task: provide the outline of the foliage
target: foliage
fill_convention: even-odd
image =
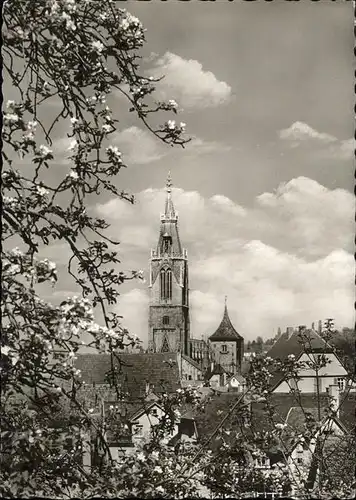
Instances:
[[[55,437],[59,431],[53,431],[57,404],[68,401],[70,410],[61,425],[61,439],[74,438],[73,428],[74,422],[82,440],[96,425],[87,408],[76,396],[82,385],[79,371],[73,367],[73,361],[83,342],[82,332],[86,331],[86,347],[115,356],[118,348],[139,343],[123,329],[120,316],[111,309],[119,297],[119,287],[125,280],[143,277],[138,273],[125,274],[118,270],[119,259],[114,247],[119,243],[107,237],[108,222],[89,214],[93,197],[111,195],[133,202],[133,197],[118,187],[117,175],[125,165],[120,151],[112,141],[120,119],[109,104],[112,95],[123,95],[129,109],[158,138],[168,144],[185,146],[184,126],[170,119],[162,125],[152,125],[151,116],[161,112],[177,112],[177,104],[172,100],[166,103],[154,101],[155,80],[139,72],[139,52],[145,41],[143,28],[139,20],[108,0],[43,0],[35,1],[11,0],[4,5],[3,58],[6,85],[11,86],[11,96],[4,111],[2,193],[3,206],[2,299],[2,404],[3,466],[1,472],[1,495],[46,494],[70,494],[74,487],[87,491],[104,483],[100,475],[88,474],[79,464],[76,453],[67,453],[65,446],[57,447]],[[45,257],[47,248],[57,242],[66,246],[69,257],[67,270],[77,287],[80,296],[69,298],[58,305],[46,300],[59,278],[56,263]],[[64,129],[68,130],[68,159],[57,155],[53,137]],[[61,350],[62,358],[54,359],[53,350]]]

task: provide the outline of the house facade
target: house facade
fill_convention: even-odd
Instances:
[[[273,370],[271,381],[273,392],[280,393],[286,393],[296,389],[303,393],[309,393],[328,392],[330,386],[337,385],[340,390],[345,390],[349,376],[347,371],[336,354],[334,348],[315,330],[306,328],[302,326],[297,329],[288,329],[277,341],[268,352],[267,355],[277,361],[283,361],[287,360],[289,356],[293,356],[295,361],[302,365],[299,369],[297,378],[287,380],[285,376],[277,370]]]

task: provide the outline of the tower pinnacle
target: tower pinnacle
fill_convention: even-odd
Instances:
[[[171,174],[169,170],[166,182],[166,193],[165,211],[164,218],[167,220],[171,220],[176,219],[176,214],[174,209],[173,202],[171,197],[172,187],[172,183]]]
[[[166,189],[167,193],[171,193],[172,180],[171,177],[171,172],[169,171],[167,176],[166,185]]]

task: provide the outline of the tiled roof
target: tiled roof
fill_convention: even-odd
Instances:
[[[209,340],[223,341],[236,340],[243,340],[243,337],[237,332],[232,324],[228,314],[227,306],[225,303],[224,313],[223,318],[219,326],[215,332],[209,337]]]
[[[294,331],[289,338],[287,332],[282,335],[266,354],[275,359],[285,360],[290,354],[294,354],[297,358],[304,350],[319,351],[332,351],[333,349],[328,342],[321,337],[315,330],[310,329],[306,329],[301,333],[297,330]]]
[[[236,393],[216,392],[209,400],[205,402],[203,410],[195,413],[195,420],[197,424],[197,428],[199,440],[203,442],[212,434],[218,424],[227,414],[240,397]],[[224,425],[225,428],[235,429],[236,431],[240,431],[243,427],[243,421],[237,410],[228,417]],[[214,439],[210,443],[209,447],[216,448],[219,446],[220,440],[219,435],[216,435]]]
[[[147,382],[155,393],[169,392],[173,392],[180,387],[180,378],[177,354],[173,353],[138,353],[136,354],[119,354],[118,359],[114,358],[113,363],[117,372],[116,379],[118,384],[123,392],[128,392],[133,399],[141,398],[145,395]],[[107,354],[78,354],[75,363],[76,368],[81,370],[82,376],[82,380],[89,384],[104,384],[108,383],[108,376],[111,370],[111,355]]]
[[[292,393],[272,393],[269,399],[274,412],[273,419],[273,423],[285,423],[289,412],[293,408],[302,408],[307,411],[317,408],[318,404],[318,399],[316,393],[306,393],[297,395]],[[264,402],[253,402],[251,405],[252,417],[254,421],[255,430],[260,431],[269,429],[272,425],[268,415],[268,405]],[[328,395],[324,393],[319,395],[322,410],[328,407],[329,401]]]
[[[297,360],[301,356],[303,352],[332,352],[333,350],[329,343],[320,336],[315,330],[310,329],[306,329],[301,333],[296,329],[289,337],[287,332],[284,333],[271,348],[267,353],[267,356],[271,357],[276,360],[284,361],[289,355],[293,354]],[[283,374],[275,370],[271,379],[270,383],[272,387],[276,387],[283,379]]]
[[[209,379],[214,375],[221,375],[225,373],[228,374],[228,372],[219,364],[215,364],[212,370],[209,366],[209,368],[206,372],[204,377],[206,381],[207,380],[211,380]]]

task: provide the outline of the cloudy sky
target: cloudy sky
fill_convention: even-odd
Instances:
[[[247,339],[272,336],[279,326],[306,324],[332,316],[338,326],[353,326],[353,194],[353,31],[351,2],[289,2],[278,0],[271,2],[235,2],[126,2],[125,7],[142,21],[147,31],[147,43],[143,53],[143,69],[154,76],[166,75],[158,89],[158,96],[175,99],[181,110],[179,119],[187,124],[187,131],[193,139],[185,150],[165,147],[128,114],[118,96],[113,106],[121,115],[120,127],[114,139],[129,166],[120,177],[120,185],[136,195],[136,204],[131,206],[117,199],[99,200],[93,210],[107,217],[112,224],[110,233],[121,240],[120,251],[123,269],[148,269],[149,250],[157,244],[160,214],[164,206],[164,185],[168,170],[172,173],[174,202],[179,214],[181,239],[189,255],[192,336],[211,335],[220,322],[226,294],[231,318],[238,331]],[[118,310],[124,317],[124,324],[134,333],[147,341],[148,285],[130,282],[123,287]]]

